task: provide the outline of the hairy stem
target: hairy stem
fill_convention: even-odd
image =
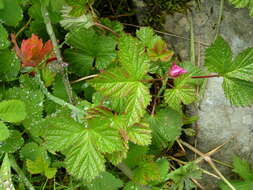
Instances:
[[[52,101],[55,102],[55,103],[65,107],[69,107],[68,108],[76,113],[79,113],[83,115],[86,115],[84,111],[69,103],[55,96],[54,96],[50,93],[49,93],[47,89],[44,85],[43,80],[42,82],[41,77],[39,71],[38,71],[35,76],[36,80],[40,86],[40,87],[42,91],[45,95],[48,98]]]
[[[23,172],[18,165],[13,155],[11,154],[9,154],[9,158],[11,166],[13,169],[19,176],[22,182],[24,183],[28,190],[35,190],[35,189],[28,179],[27,178]]]
[[[59,49],[57,40],[54,32],[53,29],[49,15],[49,13],[46,7],[47,6],[42,5],[41,8],[42,15],[44,19],[44,22],[46,26],[46,28],[52,42],[54,50],[58,63],[59,64],[61,65],[61,73],[63,78],[63,82],[69,99],[69,101],[72,105],[73,103],[73,95],[70,83],[68,78],[67,71],[67,67],[64,67],[63,64],[63,59],[61,55],[60,49]]]
[[[200,76],[193,76],[190,78],[197,78],[195,79],[200,78],[210,78],[219,77],[221,76],[214,74],[216,75],[212,75]]]

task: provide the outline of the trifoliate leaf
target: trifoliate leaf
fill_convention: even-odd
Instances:
[[[8,39],[8,33],[1,23],[0,24],[0,49],[5,49],[9,47],[10,43]]]
[[[233,61],[232,58],[232,54],[229,46],[227,42],[220,37],[219,37],[212,46],[207,49],[206,54],[206,65],[210,71],[214,72],[218,72],[224,78],[223,85],[224,92],[226,96],[230,101],[230,102],[236,106],[248,106],[252,104],[253,100],[252,92],[253,72],[253,48],[249,48],[240,53]]]
[[[164,95],[165,99],[165,103],[169,105],[168,106],[175,110],[179,112],[181,112],[181,105],[182,103],[186,105],[189,104],[190,104],[196,100],[196,98],[195,87],[192,85],[187,83],[189,78],[191,78],[191,74],[184,74],[174,80],[174,88],[169,89],[165,90],[165,94]]]
[[[240,177],[246,181],[253,181],[253,175],[252,171],[248,162],[239,158],[240,157],[234,157],[233,160],[233,172],[237,173]]]
[[[23,101],[25,105],[27,115],[25,119],[22,123],[23,123],[26,128],[32,131],[32,128],[36,128],[37,123],[42,119],[43,106],[44,96],[40,90],[34,90],[26,88],[18,88],[14,87],[14,88],[9,89],[6,94],[6,97],[9,99],[18,99]]]
[[[54,177],[57,171],[57,169],[55,168],[50,168],[49,165],[48,161],[46,161],[44,157],[40,156],[38,157],[37,157],[35,161],[29,160],[26,161],[26,165],[28,170],[31,174],[41,174],[45,175],[48,179],[50,179]]]
[[[181,127],[183,126],[182,117],[179,113],[171,109],[167,108],[168,109],[163,109],[158,111],[154,116],[149,116],[147,120],[149,123],[152,130],[153,139],[154,143],[164,148],[167,147],[167,143],[170,142],[175,141],[181,134]]]
[[[120,38],[119,43],[119,57],[120,63],[122,66],[129,74],[132,79],[138,80],[142,79],[147,72],[148,72],[149,66],[149,62],[148,58],[145,53],[144,47],[139,40],[130,36],[131,35],[124,35]]]
[[[127,132],[128,134],[129,140],[136,144],[144,146],[147,145],[151,144],[151,140],[152,136],[151,135],[151,131],[148,125],[144,124],[136,124],[127,128]]]
[[[186,165],[182,166],[179,168],[173,171],[168,174],[168,179],[169,179],[173,180],[174,184],[172,185],[171,189],[176,190],[180,189],[184,189],[191,190],[191,188],[195,187],[195,185],[191,180],[191,178],[196,179],[200,179],[201,177],[201,172],[196,164],[190,162]]]
[[[160,60],[162,62],[166,62],[170,61],[172,57],[174,54],[174,52],[170,50],[169,51],[166,43],[166,42],[161,39],[158,39],[154,44],[152,48],[150,49],[148,49],[148,54],[149,58],[153,61],[157,61]]]
[[[152,28],[148,27],[143,27],[141,28],[136,32],[136,36],[141,40],[145,47],[150,48],[152,48],[155,43],[158,39],[161,39],[161,37],[155,34]]]
[[[9,137],[10,133],[7,126],[2,122],[0,122],[0,142],[5,140]]]
[[[11,190],[15,190],[12,182],[11,175],[11,169],[10,162],[8,156],[8,154],[5,154],[5,156],[3,160],[3,162],[0,169],[0,188],[1,190],[5,190],[9,189]]]
[[[90,181],[100,174],[101,172],[105,170],[105,160],[102,153],[111,153],[115,151],[119,151],[123,149],[122,141],[119,134],[117,129],[110,128],[109,123],[99,119],[92,119],[88,121],[88,126],[83,126],[82,124],[78,123],[68,116],[62,116],[48,118],[47,123],[43,131],[44,131],[43,136],[46,141],[46,146],[52,151],[61,151],[66,157],[65,162],[67,169],[69,173],[77,178],[86,180]]]
[[[1,56],[0,63],[0,68],[1,66],[0,75],[0,81],[10,81],[15,80],[19,72],[20,68],[20,63],[14,52],[9,51],[11,50],[5,49],[7,50],[0,50],[0,58]]]
[[[72,31],[67,35],[66,40],[67,44],[73,48],[69,50],[65,56],[66,60],[70,63],[70,67],[71,71],[77,72],[80,76],[87,74],[87,67],[91,68],[95,61],[95,66],[99,69],[105,69],[116,57],[115,48],[116,42],[112,37],[97,34],[93,29],[80,28],[80,29]],[[71,60],[76,56],[73,63]],[[74,68],[79,68],[79,70],[74,70]]]
[[[12,153],[16,151],[23,145],[24,141],[24,140],[21,135],[19,131],[15,130],[9,130],[10,134],[8,138],[4,141],[2,143],[1,141],[0,152]]]
[[[142,116],[144,115],[146,107],[147,107],[151,99],[151,97],[149,93],[149,89],[145,85],[140,82],[130,78],[129,74],[124,69],[120,68],[115,68],[106,71],[101,74],[90,82],[95,89],[105,96],[108,96],[114,98],[126,98],[125,111],[127,114],[129,125],[133,124],[139,121]]]
[[[19,122],[25,119],[26,115],[25,105],[22,101],[18,100],[7,100],[0,102],[0,119],[7,122]]]
[[[2,21],[4,24],[15,27],[21,21],[23,17],[23,13],[22,9],[19,4],[19,1],[17,0],[13,0],[11,1],[7,0],[3,0],[4,5],[4,9],[0,9],[0,22]]]
[[[123,182],[118,178],[115,177],[115,176],[108,172],[103,172],[101,175],[96,178],[89,184],[87,186],[89,190],[102,190],[100,189],[107,190],[117,190],[123,186]]]
[[[145,161],[141,163],[133,172],[134,173],[133,180],[138,183],[142,184],[146,184],[151,181],[159,180],[160,178],[160,176],[159,167],[157,163],[152,161]]]
[[[89,13],[83,14],[79,15],[81,16],[76,17],[71,14],[73,10],[73,8],[69,6],[64,6],[61,12],[62,16],[62,20],[60,22],[61,26],[68,30],[72,30],[81,27],[83,27],[87,29],[94,25],[93,19],[92,15],[88,14]]]
[[[251,15],[253,18],[253,2],[250,0],[228,0],[237,8],[243,8],[247,7],[249,10],[250,17]]]

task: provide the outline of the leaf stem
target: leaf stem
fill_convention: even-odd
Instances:
[[[199,76],[193,76],[190,78],[208,78],[221,77],[219,75],[216,74],[214,75]]]
[[[37,71],[35,77],[35,78],[40,86],[40,87],[42,91],[45,95],[47,97],[52,101],[55,102],[55,103],[65,107],[69,107],[68,108],[76,113],[79,113],[83,115],[86,115],[86,113],[82,110],[71,104],[55,96],[54,96],[50,93],[49,93],[47,89],[44,85],[43,80],[42,82],[41,77],[39,71]]]
[[[28,179],[27,178],[23,172],[18,165],[13,155],[11,154],[9,154],[9,158],[11,166],[14,170],[19,176],[20,178],[23,182],[27,188],[29,190],[35,190],[35,189]]]
[[[61,67],[61,72],[63,80],[64,85],[69,99],[69,101],[72,105],[73,103],[73,95],[71,86],[68,78],[67,71],[67,67],[64,67],[63,64],[63,59],[61,55],[60,49],[59,49],[57,40],[55,34],[53,30],[52,24],[49,15],[49,13],[46,6],[45,5],[41,5],[41,12],[44,19],[44,23],[45,23],[48,34],[49,35],[53,45],[54,51],[59,65],[60,63]]]

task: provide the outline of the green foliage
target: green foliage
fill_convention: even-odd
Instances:
[[[7,122],[19,122],[25,119],[26,115],[25,105],[22,101],[18,100],[7,100],[9,101],[4,101],[0,102],[0,119]]]
[[[47,159],[46,161],[43,157],[39,156],[40,157],[37,157],[35,161],[29,160],[26,161],[27,168],[30,173],[33,174],[43,174],[49,179],[53,178],[55,175],[57,171],[57,169],[55,168],[50,168]]]
[[[14,189],[14,188],[11,177],[11,171],[10,162],[8,157],[8,153],[7,155],[6,153],[2,164],[0,170],[0,189]]]
[[[168,179],[174,180],[173,181],[174,183],[171,188],[173,190],[190,190],[195,187],[196,187],[194,183],[191,180],[191,178],[196,179],[200,179],[201,177],[201,172],[198,168],[196,164],[192,163],[188,163],[187,165],[183,166],[182,166],[174,171],[170,172],[168,175]]]
[[[162,147],[165,148],[168,146],[168,142],[172,142],[176,140],[181,134],[181,127],[183,124],[181,115],[175,111],[171,109],[167,108],[168,109],[162,109],[157,111],[156,115],[147,117],[147,121],[148,121],[152,130],[153,140],[153,142],[157,145]]]
[[[10,133],[7,126],[2,122],[0,122],[0,142],[5,140],[9,137]]]
[[[251,16],[253,16],[253,2],[249,0],[228,0],[237,8],[246,8],[246,6],[249,10],[250,17]]]
[[[11,44],[10,43],[8,40],[8,33],[5,28],[4,28],[2,24],[0,24],[0,50],[3,49],[9,48],[7,47]]]
[[[12,0],[10,4],[9,0],[3,0],[4,8],[2,9],[0,9],[0,21],[7,25],[16,27],[20,21],[21,21],[23,17],[23,13],[22,9],[19,4],[19,1],[17,0]]]
[[[61,151],[66,157],[65,162],[68,172],[78,178],[83,179],[90,181],[100,174],[101,172],[105,170],[105,165],[104,167],[105,160],[102,153],[111,153],[116,151],[120,151],[123,147],[118,131],[116,129],[109,127],[109,124],[103,120],[99,119],[93,119],[88,121],[88,126],[84,126],[76,122],[72,118],[65,116],[59,116],[57,117],[49,118],[45,127],[43,136],[46,141],[47,147],[52,151]]]
[[[100,189],[109,190],[117,190],[123,186],[123,182],[118,178],[115,177],[115,176],[108,172],[103,172],[101,175],[96,178],[89,184],[87,186],[89,190],[102,190]]]
[[[253,56],[253,49],[251,48],[245,50],[237,55],[235,59],[232,60],[232,55],[231,50],[229,46],[226,41],[220,37],[206,50],[206,57],[205,64],[211,72],[216,72],[224,78],[223,85],[224,92],[226,96],[234,106],[250,106],[253,102],[253,95],[252,91],[253,83],[252,84],[253,78],[253,66],[252,62]]]
[[[0,50],[0,58],[1,56],[0,65],[1,68],[0,73],[0,80],[3,81],[10,81],[15,80],[20,70],[20,63],[16,56],[15,57],[15,53],[10,51],[11,50],[6,49],[4,50]]]
[[[233,160],[233,171],[239,175],[243,180],[237,180],[231,181],[231,184],[237,189],[251,189],[253,186],[253,172],[248,162],[239,158],[240,157],[235,156]],[[226,184],[222,183],[221,182],[220,187],[222,190],[226,190],[230,189]]]
[[[10,134],[8,138],[5,141],[1,142],[0,151],[1,152],[9,153],[13,153],[19,149],[20,149],[24,142],[24,139],[22,137],[20,132],[16,130],[9,130]]]
[[[66,38],[66,43],[72,47],[72,48],[66,51],[65,54],[66,60],[70,62],[70,69],[75,72],[80,76],[87,75],[92,68],[94,60],[96,68],[100,69],[104,69],[116,58],[115,49],[116,44],[114,39],[108,36],[101,35],[96,33],[93,29],[81,28],[70,32]]]
[[[196,96],[195,87],[189,82],[192,75],[190,74],[185,74],[180,76],[174,80],[174,87],[170,89],[165,90],[165,94],[164,95],[165,99],[165,103],[169,105],[168,106],[175,110],[179,112],[181,112],[182,108],[182,103],[186,105],[193,103],[196,99]]]

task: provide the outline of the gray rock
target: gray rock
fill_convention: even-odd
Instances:
[[[219,152],[213,156],[218,160],[231,163],[233,156],[237,155],[252,162],[253,160],[253,108],[240,108],[231,106],[229,102],[225,97],[221,86],[222,82],[222,78],[210,78],[207,83],[204,95],[198,104],[196,110],[193,106],[190,112],[198,113],[199,117],[198,125],[197,148],[205,153],[222,144],[233,136],[236,136]],[[249,17],[248,9],[236,9],[225,1],[222,22],[220,28],[220,33],[230,44],[235,55],[241,51],[249,47],[253,46],[253,18]],[[220,0],[202,0],[200,5],[195,5],[192,9],[192,14],[195,40],[200,42],[196,44],[196,54],[200,53],[197,57],[199,64],[204,65],[204,50],[208,47],[202,44],[212,44],[216,33],[219,14]],[[167,32],[179,35],[181,37],[175,37],[167,35],[165,37],[170,45],[178,52],[182,60],[189,60],[190,51],[189,44],[190,32],[189,15],[177,14],[167,15],[164,27]],[[218,189],[216,180],[205,175],[201,182],[208,190]],[[221,171],[227,176],[231,176],[231,168],[220,167]]]

